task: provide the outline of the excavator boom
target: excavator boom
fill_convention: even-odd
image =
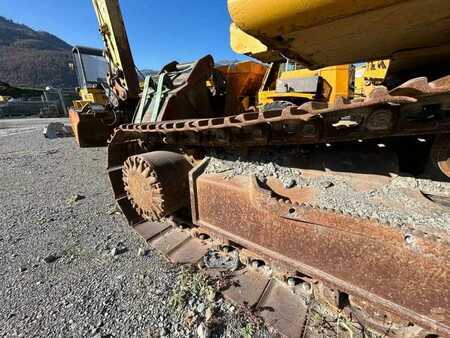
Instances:
[[[115,128],[122,123],[130,122],[139,99],[140,86],[136,69],[133,59],[118,0],[92,0],[99,24],[99,29],[104,41],[105,48],[104,52],[108,68],[106,86],[102,84],[100,88],[83,88],[79,95],[83,97],[82,101],[75,102],[69,112],[69,116],[76,140],[80,147],[105,146],[109,137]],[[92,99],[87,102],[83,99],[87,97]]]
[[[116,93],[121,101],[125,101],[128,99],[138,99],[139,95],[139,82],[137,76],[136,69],[129,44],[125,27],[118,0],[93,0],[93,4],[99,23],[100,31],[103,37],[106,51],[106,55],[110,68],[109,83],[114,92]]]

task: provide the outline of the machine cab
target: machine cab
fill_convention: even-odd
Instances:
[[[94,88],[103,88],[102,84],[106,85],[107,81],[108,64],[103,54],[103,50],[87,47],[75,46],[72,50],[78,82],[81,89]]]

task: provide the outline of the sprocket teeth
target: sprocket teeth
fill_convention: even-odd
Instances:
[[[150,167],[147,166],[142,173],[144,177],[149,178],[150,172],[151,168],[150,170]]]
[[[131,205],[140,216],[151,221],[157,221],[164,215],[164,208],[163,187],[159,181],[156,173],[150,164],[138,156],[131,156],[125,161],[122,176],[124,185],[124,189]]]

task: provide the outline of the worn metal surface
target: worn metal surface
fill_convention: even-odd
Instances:
[[[275,280],[271,280],[265,292],[262,296],[257,308],[258,311],[268,324],[279,328],[280,333],[288,337],[300,337],[299,332],[303,332],[306,321],[308,308],[305,299],[293,296],[293,292],[280,282]]]
[[[80,111],[73,109],[69,109],[69,117],[70,123],[74,132],[75,140],[82,148],[87,147],[102,147],[107,145],[108,139],[118,125],[117,124],[107,125],[98,114],[86,114]]]
[[[105,46],[105,53],[109,66],[109,73],[108,80],[110,89],[114,92],[114,95],[122,101],[135,100],[139,99],[139,83],[134,62],[129,44],[124,22],[118,0],[92,0],[100,28],[99,30],[103,38]]]
[[[247,248],[283,263],[293,272],[298,271],[336,285],[338,289],[364,298],[376,303],[381,307],[441,333],[450,334],[450,249],[447,238],[435,239],[422,234],[415,234],[412,242],[398,229],[326,210],[315,209],[304,205],[294,205],[288,201],[275,199],[270,191],[264,190],[248,178],[240,177],[227,181],[218,175],[202,175],[197,182],[198,219],[193,220],[195,224],[206,227]],[[241,225],[245,219],[245,226]]]
[[[440,135],[435,139],[433,147],[431,153],[434,164],[436,166],[448,177],[450,177],[450,134],[446,134],[444,135]]]
[[[445,52],[448,56],[450,38],[444,32],[449,30],[450,3],[442,0],[414,0],[410,1],[394,0],[280,0],[276,1],[266,0],[228,0],[228,8],[235,26],[262,42],[269,50],[280,53],[289,58],[300,62],[310,68],[319,68],[332,65],[356,63],[365,60],[374,60],[390,58],[400,51],[408,51],[411,57],[407,61],[414,66],[418,60],[435,60],[433,53],[428,47],[445,47]],[[235,52],[258,56],[262,48],[253,42],[254,50],[240,47],[248,45],[248,37],[239,39],[233,37]],[[381,17],[384,24],[378,24]],[[445,54],[443,49],[440,55]]]
[[[287,275],[306,274],[313,281],[322,281],[336,289],[359,298],[352,305],[369,326],[375,329],[394,331],[392,323],[378,325],[371,312],[366,313],[364,309],[372,303],[378,314],[395,313],[395,316],[388,316],[396,323],[407,323],[394,332],[405,332],[408,321],[418,324],[428,329],[422,332],[448,334],[448,309],[449,249],[443,238],[428,237],[424,234],[413,233],[413,241],[398,229],[360,219],[302,205],[291,204],[285,200],[274,199],[270,192],[250,183],[249,179],[241,177],[226,182],[219,175],[202,175],[200,171],[191,178],[196,181],[192,202],[197,205],[197,215],[193,220],[203,227],[194,231],[176,228],[161,224],[136,220],[133,209],[123,209],[135,229],[150,244],[162,252],[171,262],[192,263],[199,262],[211,245],[193,237],[206,231],[219,240],[239,244],[277,267]],[[305,312],[304,300],[297,298],[283,285],[272,290],[278,291],[262,297],[266,291],[267,275],[249,274],[239,271],[232,278],[237,282],[224,291],[225,296],[240,304],[252,305],[273,326],[289,336],[300,336],[304,321],[297,321],[293,327],[292,314]],[[122,170],[115,167],[111,172]]]
[[[229,285],[223,292],[224,296],[234,301],[235,303],[244,305],[250,308],[256,308],[270,280],[270,275],[265,275],[254,270],[254,269],[246,268],[229,275]]]
[[[305,144],[339,142],[383,138],[396,136],[441,134],[450,132],[450,88],[448,77],[430,83],[424,78],[418,78],[407,82],[401,86],[390,91],[383,87],[377,87],[365,101],[356,100],[350,103],[340,102],[333,104],[311,102],[277,111],[255,112],[220,118],[199,119],[123,125],[116,129],[116,138],[112,144],[120,142],[120,137],[137,138],[145,138],[153,144],[169,144],[191,146],[243,146]]]
[[[307,308],[304,299],[295,295],[287,285],[276,280],[269,274],[250,267],[243,266],[238,272],[229,272],[212,269],[204,271],[214,280],[221,280],[227,286],[222,290],[224,297],[239,305],[252,309],[261,314],[266,319],[268,323],[281,333],[288,337],[299,337],[303,332]],[[153,248],[157,250],[171,262],[178,264],[198,264],[211,248],[219,243],[210,239],[202,240],[195,236],[197,230],[193,228],[178,227],[177,223],[167,224],[152,222],[143,222],[133,228]]]
[[[333,289],[359,300],[357,305],[371,303],[381,313],[395,314],[391,318],[400,318],[405,325],[409,322],[422,326],[430,333],[450,334],[450,279],[449,240],[445,234],[430,234],[406,228],[397,228],[358,217],[342,214],[336,211],[313,208],[308,204],[296,204],[262,188],[248,177],[241,177],[225,180],[219,175],[202,175],[207,160],[190,172],[190,198],[193,221],[203,231],[224,242],[236,243],[276,266],[287,275],[306,275],[317,283],[324,283]],[[108,148],[108,169],[116,200],[130,223],[141,233],[146,233],[140,228],[145,220],[135,209],[126,193],[122,175],[123,165],[129,157],[162,149],[172,144],[182,148],[191,159],[203,160],[206,147],[237,146],[241,148],[272,144],[298,144],[339,141],[355,141],[361,138],[382,138],[388,136],[415,135],[440,135],[437,140],[449,133],[450,120],[448,110],[450,89],[447,78],[431,83],[421,78],[409,82],[390,92],[380,87],[365,101],[327,105],[314,102],[282,111],[243,114],[231,117],[162,122],[154,124],[124,125],[116,129]],[[193,244],[187,236],[155,230],[160,239],[150,238],[171,261],[178,261],[183,255],[183,246]],[[333,127],[340,121],[356,121],[353,127]],[[439,155],[446,142],[436,142]],[[198,258],[203,250],[199,250],[191,260]],[[146,239],[154,233],[147,230]]]
[[[206,84],[208,80],[212,77],[214,70],[214,62],[212,56],[208,55],[192,63],[182,64],[176,62],[172,62],[164,66],[161,71],[158,79],[154,81],[149,79],[149,90],[145,93],[140,103],[139,112],[134,119],[134,123],[157,121],[176,119],[185,119],[214,116],[214,111],[211,103],[210,92]]]
[[[123,169],[123,178],[125,191],[134,208],[144,218],[150,220],[158,220],[168,215],[172,214],[183,207],[189,205],[189,193],[188,174],[192,167],[184,155],[178,153],[165,151],[157,151],[153,152],[129,157],[125,163]]]

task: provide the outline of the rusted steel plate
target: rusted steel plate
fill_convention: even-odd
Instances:
[[[251,307],[255,306],[264,292],[265,289],[269,282],[270,278],[271,277],[250,269],[246,269],[234,272],[229,280],[229,287],[222,292],[225,297],[233,301],[233,302]]]
[[[195,264],[199,262],[208,251],[211,247],[211,244],[192,237],[191,237],[180,246],[174,250],[169,253],[168,258],[171,262],[181,264]]]
[[[431,157],[435,166],[440,169],[443,174],[450,178],[450,134],[444,134],[436,137],[431,153]]]
[[[169,224],[157,222],[152,222],[148,221],[134,226],[134,230],[142,237],[147,241],[150,240],[156,236],[160,234],[172,226]]]
[[[383,308],[413,322],[444,334],[450,335],[450,249],[447,243],[429,237],[416,234],[414,244],[407,239],[400,229],[366,220],[332,212],[299,205],[292,205],[272,198],[270,193],[254,186],[250,178],[240,177],[230,180],[225,180],[219,175],[202,175],[197,180],[196,198],[198,215],[195,224],[206,227],[251,250],[269,257],[288,266],[293,272],[299,271],[319,280],[324,280],[345,292],[356,295],[374,302]]]
[[[265,320],[269,324],[282,334],[288,337],[301,337],[306,321],[308,309],[307,305],[304,299],[293,294],[293,292],[279,282],[273,279],[267,289],[257,307],[257,311]]]
[[[106,146],[109,138],[113,132],[115,126],[109,126],[105,125],[100,117],[93,114],[81,114],[73,109],[69,109],[69,118],[72,128],[74,132],[75,139],[81,148],[90,147],[101,147]]]
[[[190,238],[190,233],[173,227],[170,231],[163,233],[162,236],[156,238],[150,241],[151,246],[158,250],[163,254],[167,256],[172,250],[174,250],[180,246]]]

